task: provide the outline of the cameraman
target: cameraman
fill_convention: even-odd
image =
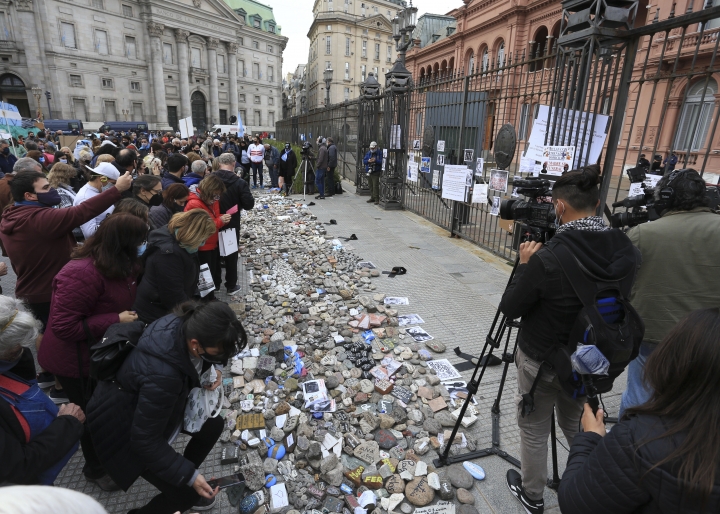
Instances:
[[[694,169],[674,171],[660,180],[655,189],[656,208],[662,218],[633,227],[627,234],[642,255],[643,266],[639,273],[630,298],[632,304],[645,323],[645,334],[639,355],[627,368],[627,389],[623,392],[619,416],[621,418],[626,409],[645,404],[653,393],[644,385],[643,372],[648,357],[676,324],[692,311],[719,306],[720,276],[717,272],[717,259],[720,254],[720,216],[707,207],[706,184]],[[663,189],[667,194],[672,190],[669,200],[660,199]]]
[[[519,262],[513,279],[504,293],[499,308],[510,320],[522,317],[516,357],[518,392],[518,422],[521,438],[521,475],[513,469],[507,471],[507,483],[511,492],[521,503],[527,512],[541,514],[544,508],[543,493],[547,478],[547,443],[550,432],[551,416],[555,406],[558,423],[570,445],[577,434],[585,397],[572,398],[564,392],[556,373],[544,367],[534,391],[534,410],[526,407],[523,396],[530,394],[543,360],[558,346],[567,344],[572,327],[582,306],[560,264],[550,249],[538,242],[523,242],[519,250]],[[601,217],[595,215],[599,202],[599,166],[594,165],[567,173],[555,182],[552,193],[558,228],[549,244],[552,248],[562,244],[569,250],[592,279],[603,280],[619,280],[634,272],[639,265],[640,257],[628,238],[622,231],[605,226]]]

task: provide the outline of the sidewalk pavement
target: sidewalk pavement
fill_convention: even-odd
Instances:
[[[345,193],[319,201],[308,195],[306,202],[315,202],[311,209],[321,223],[337,220],[337,225],[327,225],[328,237],[348,237],[354,233],[358,239],[344,244],[352,247],[357,255],[373,263],[383,272],[395,266],[405,266],[408,274],[390,278],[386,275],[373,281],[378,291],[388,295],[409,297],[409,306],[397,306],[400,314],[418,314],[426,323],[421,327],[447,348],[444,354],[438,356],[456,364],[463,361],[451,350],[458,346],[464,353],[480,355],[512,266],[508,263],[464,240],[451,239],[448,233],[424,219],[406,211],[385,212],[354,193],[354,186],[344,181]],[[56,485],[81,491],[94,497],[111,513],[122,513],[145,504],[158,492],[141,478],[128,492],[106,493],[85,481],[82,475],[83,455],[79,450],[56,481]],[[480,513],[522,514],[524,510],[507,489],[504,475],[511,465],[498,457],[492,456],[475,461],[486,470],[486,479],[474,485],[475,506]],[[502,366],[488,368],[477,393],[479,420],[464,432],[477,442],[477,449],[491,447],[491,407],[498,393]],[[519,434],[516,422],[515,395],[516,387],[515,366],[511,364],[500,403],[501,448],[514,456],[519,456]],[[231,466],[220,466],[220,443],[200,469],[205,476],[223,476],[231,473]],[[625,381],[624,374],[616,382],[615,390],[603,398],[610,415],[616,415]],[[555,491],[545,488],[545,513],[559,514]],[[226,495],[221,493],[213,513],[237,512],[229,504]],[[561,474],[567,460],[566,441],[559,435],[558,460]],[[1,280],[7,294],[11,293],[7,284],[14,283],[14,276],[8,276]],[[174,445],[181,452],[187,442],[182,435]],[[241,262],[240,276],[246,279],[244,293],[247,289],[247,275]],[[461,373],[467,382],[472,375],[472,370]],[[302,202],[302,195],[292,195],[293,201]],[[550,454],[547,466],[551,474]]]

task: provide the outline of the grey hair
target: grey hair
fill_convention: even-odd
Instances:
[[[106,510],[96,500],[80,492],[60,487],[36,486],[10,486],[0,488],[0,514],[34,514],[40,512],[52,512],[56,514],[69,514],[73,513],[92,514],[107,514]]]
[[[203,160],[197,159],[199,160],[194,161],[191,166],[191,171],[194,173],[199,174],[205,172],[207,169],[207,165]]]
[[[230,153],[224,153],[219,156],[216,160],[220,166],[225,165],[231,165],[234,167],[236,160],[234,154]]]
[[[16,173],[28,171],[41,171],[42,168],[39,162],[29,157],[25,157],[18,160],[14,165],[13,169],[13,173]]]
[[[28,347],[34,344],[38,336],[41,323],[33,317],[31,313],[27,311],[22,301],[6,296],[0,295],[0,359],[11,356],[17,352],[17,346]]]

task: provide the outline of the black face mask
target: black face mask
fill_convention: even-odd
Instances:
[[[148,203],[151,207],[158,206],[162,204],[163,199],[161,194],[154,194],[151,198]]]
[[[10,151],[9,146],[8,148],[4,148],[2,151],[3,155],[9,155],[10,153]]]
[[[42,192],[36,193],[37,198],[39,203],[49,207],[53,207],[59,205],[62,200],[58,191],[54,188],[50,188],[49,192]]]

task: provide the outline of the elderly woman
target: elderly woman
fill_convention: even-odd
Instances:
[[[38,388],[33,355],[30,349],[38,336],[40,324],[25,308],[21,301],[5,296],[0,296],[0,483],[51,485],[64,466],[76,451],[79,440],[84,431],[85,415],[77,405],[65,404],[59,408]]]
[[[52,167],[48,176],[48,180],[51,186],[57,190],[61,198],[60,208],[73,207],[76,194],[71,185],[72,181],[77,178],[77,169],[69,164],[58,162]]]

